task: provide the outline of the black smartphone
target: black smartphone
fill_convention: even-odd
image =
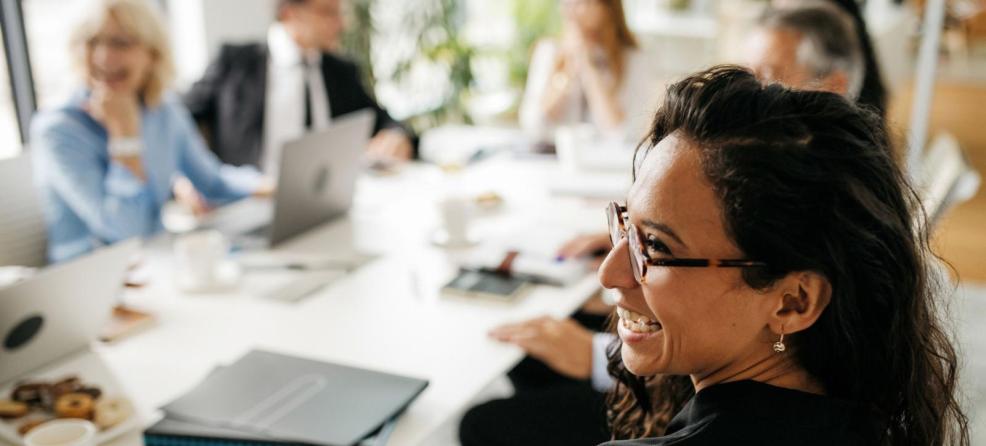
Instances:
[[[529,284],[528,280],[509,276],[493,272],[477,270],[467,270],[463,269],[447,284],[443,287],[443,291],[451,294],[469,297],[489,298],[502,301],[511,300],[522,294]]]

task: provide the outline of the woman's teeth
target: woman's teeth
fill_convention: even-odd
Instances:
[[[656,321],[638,313],[625,309],[621,307],[617,307],[616,311],[624,328],[634,332],[645,333],[655,332],[661,330],[661,324]]]

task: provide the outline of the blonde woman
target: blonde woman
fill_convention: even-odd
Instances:
[[[543,40],[537,44],[533,52],[525,91],[520,110],[521,125],[525,130],[542,138],[550,138],[556,126],[589,122],[602,133],[623,134],[634,139],[642,135],[644,123],[636,123],[640,118],[649,116],[658,79],[627,25],[621,0],[560,0],[560,8],[564,18],[561,38]]]
[[[35,160],[36,180],[43,196],[49,235],[49,260],[56,262],[75,257],[101,245],[136,236],[149,236],[161,229],[160,208],[172,196],[173,182],[179,178],[187,178],[209,203],[222,203],[238,199],[268,188],[256,169],[223,165],[209,152],[178,97],[168,91],[174,69],[166,31],[158,12],[146,0],[96,0],[86,11],[86,15],[72,34],[71,50],[81,72],[84,84],[65,104],[39,113],[32,122],[31,139]]]

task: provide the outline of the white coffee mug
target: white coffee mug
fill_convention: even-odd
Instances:
[[[24,439],[25,446],[94,446],[97,429],[92,422],[80,419],[56,419],[42,424],[31,430]]]
[[[220,278],[220,272],[230,248],[228,240],[219,232],[214,230],[204,230],[182,235],[175,240],[174,249],[175,270],[177,277],[183,288],[192,289],[207,288],[216,285]]]
[[[458,246],[467,245],[471,243],[469,236],[470,202],[467,198],[461,197],[453,196],[445,198],[439,202],[439,209],[444,231],[444,240],[441,240],[442,244],[449,246]]]
[[[559,126],[555,132],[555,145],[558,158],[562,167],[569,171],[576,171],[580,169],[583,159],[583,151],[587,145],[591,144],[596,136],[596,131],[592,125],[586,124],[574,124],[576,125]]]

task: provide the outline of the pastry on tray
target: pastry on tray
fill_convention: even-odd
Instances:
[[[87,384],[76,376],[69,376],[55,382],[35,381],[18,383],[11,392],[8,400],[0,397],[0,422],[16,425],[17,432],[23,436],[35,427],[49,420],[59,418],[75,418],[91,420],[102,430],[108,430],[130,418],[134,412],[133,406],[124,398],[106,396],[99,386]]]

